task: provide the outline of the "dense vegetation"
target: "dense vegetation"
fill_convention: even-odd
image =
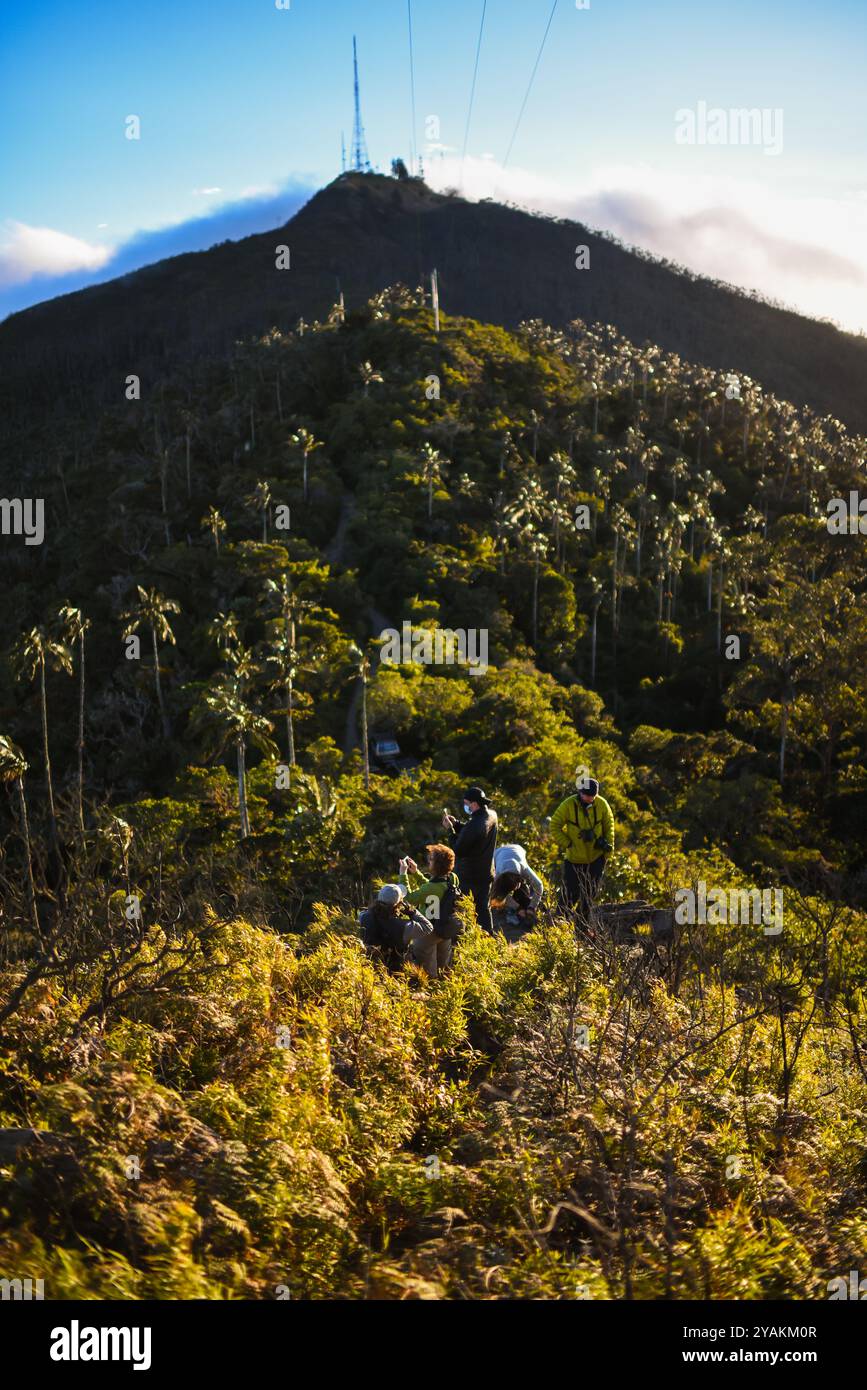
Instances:
[[[399,287],[298,331],[238,343],[234,353],[142,382],[141,400],[125,400],[120,367],[117,404],[96,414],[66,410],[6,430],[7,474],[47,503],[44,544],[4,536],[0,768],[5,784],[0,975],[0,1243],[3,1271],[46,1278],[47,1296],[814,1297],[865,1254],[867,1180],[867,876],[863,840],[867,763],[863,537],[828,533],[824,503],[864,484],[864,440],[766,392],[577,321],[562,333],[531,321],[516,332],[447,317],[438,336],[421,297]],[[468,779],[487,786],[508,838],[522,842],[550,885],[544,922],[515,948],[470,929],[452,973],[431,984],[410,970],[393,977],[363,957],[354,914],[406,851],[418,855]],[[577,938],[556,907],[556,857],[544,824],[583,765],[598,776],[619,820],[605,896],[667,903],[678,887],[783,887],[785,931],[721,924],[681,925],[670,945]],[[489,631],[489,671],[381,664],[377,635],[402,623]],[[390,728],[421,765],[411,778],[370,775],[361,729]]]

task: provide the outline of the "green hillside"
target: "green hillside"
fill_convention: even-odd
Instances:
[[[0,1245],[4,1268],[44,1276],[53,1297],[720,1298],[824,1297],[829,1278],[855,1267],[867,1241],[864,1115],[867,1110],[867,689],[864,537],[829,531],[826,503],[865,486],[865,440],[762,389],[578,321],[561,332],[534,321],[515,331],[445,316],[439,333],[418,294],[397,287],[317,323],[237,344],[231,357],[199,358],[125,397],[136,362],[116,355],[117,403],[95,414],[85,396],[4,428],[7,494],[45,500],[44,543],[1,537],[0,769],[4,778],[0,958]],[[541,924],[516,946],[470,927],[451,973],[432,983],[410,968],[391,976],[363,954],[356,915],[406,852],[418,857],[470,781],[487,788],[507,840],[521,842],[548,884]],[[679,924],[671,942],[577,934],[557,907],[558,857],[545,826],[583,766],[599,779],[618,821],[604,899],[670,905],[679,889],[783,890],[784,931],[714,922]],[[487,633],[487,669],[381,662],[380,633],[403,626]],[[419,767],[393,779],[367,767],[362,722],[393,733]]]

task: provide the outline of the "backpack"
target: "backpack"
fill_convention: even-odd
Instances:
[[[435,934],[442,940],[454,941],[458,939],[464,930],[464,924],[459,913],[459,903],[463,895],[460,888],[456,883],[446,880],[446,887],[439,901],[439,912],[435,927]]]

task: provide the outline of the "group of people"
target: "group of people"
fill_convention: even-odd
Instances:
[[[496,930],[492,910],[498,920],[529,929],[534,925],[544,892],[543,881],[530,865],[524,848],[517,844],[497,845],[498,817],[481,787],[471,786],[463,796],[464,820],[443,811],[442,825],[450,842],[427,845],[424,871],[409,855],[399,861],[398,882],[386,884],[360,918],[364,944],[392,969],[408,959],[434,978],[448,967],[463,925],[459,906],[461,895],[472,897],[479,926],[490,934]],[[562,890],[564,905],[585,922],[598,894],[607,859],[614,850],[614,819],[610,805],[600,793],[598,780],[581,776],[575,794],[563,801],[549,821],[549,831],[564,856]]]

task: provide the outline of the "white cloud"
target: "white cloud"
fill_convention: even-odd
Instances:
[[[50,228],[38,228],[10,219],[0,226],[0,286],[20,285],[40,276],[57,276],[80,270],[96,270],[105,265],[112,255],[111,248],[91,244],[85,241]]]
[[[472,199],[488,197],[583,222],[592,228],[608,230],[628,244],[641,247],[702,274],[762,293],[810,316],[832,318],[851,331],[867,331],[867,190],[851,188],[835,194],[797,190],[778,193],[776,186],[758,179],[676,173],[641,164],[619,164],[595,169],[574,183],[494,163],[486,156],[467,159],[463,171],[463,193]],[[461,161],[445,159],[432,164],[427,177],[437,189],[461,184]]]
[[[211,197],[220,194],[223,190],[219,187],[216,186],[210,187],[197,188],[192,190],[192,195],[195,196]]]

